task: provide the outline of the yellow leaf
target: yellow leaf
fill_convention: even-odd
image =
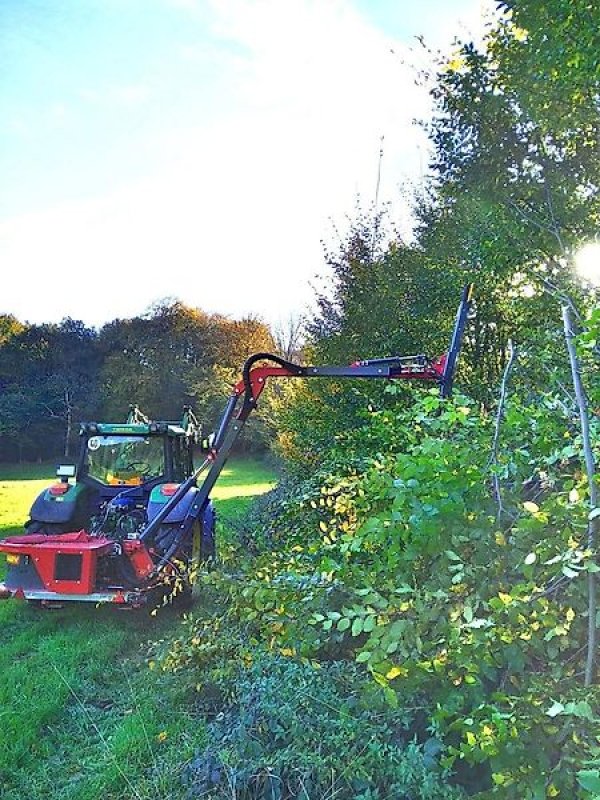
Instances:
[[[513,35],[515,40],[519,42],[523,42],[527,40],[528,34],[528,30],[515,26],[513,28]]]
[[[465,64],[464,58],[460,57],[455,57],[449,61],[446,68],[448,72],[455,72],[460,70]]]
[[[523,503],[523,508],[527,511],[533,514],[537,513],[540,510],[538,505],[530,501],[527,501]]]
[[[554,784],[550,784],[547,788],[546,793],[548,798],[549,797],[555,797],[559,795],[560,791]]]
[[[402,675],[403,676],[407,675],[407,671],[405,668],[401,668],[397,666],[394,666],[387,672],[385,676],[388,680],[392,680],[397,677]]]
[[[577,490],[578,489],[573,488],[569,493],[569,494],[568,498],[570,503],[576,503],[579,499],[579,494]]]
[[[495,537],[495,541],[497,545],[501,546],[505,546],[506,544],[506,538],[503,532],[496,532]]]
[[[295,656],[295,650],[292,648],[282,648],[280,651],[281,655],[285,656],[286,657],[291,657]]]
[[[325,533],[326,531],[327,533],[327,525],[322,521],[320,521],[319,526],[320,530]]]
[[[566,613],[566,618],[568,622],[572,622],[576,616],[574,610],[571,608],[569,608]]]
[[[501,592],[499,592],[498,595],[499,599],[501,600],[503,604],[507,606],[511,604],[513,600],[512,596],[509,594]]]
[[[157,740],[160,742],[164,742],[168,737],[168,735],[166,731],[162,731],[157,735]]]

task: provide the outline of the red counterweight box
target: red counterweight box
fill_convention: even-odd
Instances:
[[[84,531],[54,535],[31,534],[4,539],[0,545],[0,552],[26,557],[30,559],[46,589],[58,593],[91,594],[95,588],[97,560],[99,556],[107,554],[114,545],[112,541],[103,537],[93,537]]]

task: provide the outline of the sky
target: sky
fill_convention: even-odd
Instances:
[[[427,169],[427,139],[415,119],[426,119],[430,111],[427,91],[415,84],[414,66],[425,62],[417,36],[451,57],[454,38],[479,38],[490,15],[491,0],[0,0],[0,311],[32,323],[72,317],[97,327],[114,318],[138,315],[163,298],[178,298],[188,305],[236,317],[256,314],[275,326],[307,310],[326,275],[322,242],[334,248],[360,206],[389,204],[393,222],[405,235],[410,233],[409,192],[421,183]]]

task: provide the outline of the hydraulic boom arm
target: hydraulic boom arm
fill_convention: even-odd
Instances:
[[[442,398],[451,396],[454,374],[472,298],[473,284],[464,287],[448,352],[433,360],[424,355],[393,357],[359,361],[347,366],[301,366],[269,353],[257,353],[248,358],[243,368],[242,378],[235,386],[225,408],[208,457],[195,473],[182,484],[170,500],[146,527],[140,538],[149,542],[170,512],[197,482],[200,475],[208,470],[180,527],[180,533],[157,566],[157,570],[166,564],[188,534],[194,521],[198,519],[248,417],[255,408],[268,378],[356,378],[404,380],[422,380],[438,384]]]

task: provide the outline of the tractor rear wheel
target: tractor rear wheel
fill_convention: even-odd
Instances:
[[[56,535],[71,532],[73,531],[73,526],[66,525],[63,523],[46,523],[35,520],[29,520],[25,525],[25,532],[29,534]]]

